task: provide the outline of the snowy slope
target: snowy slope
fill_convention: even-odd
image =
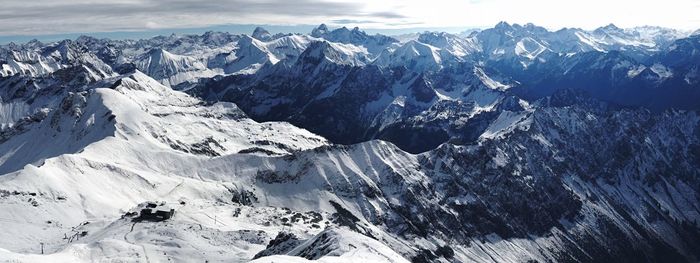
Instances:
[[[414,40],[407,42],[393,50],[385,50],[374,60],[374,64],[386,67],[395,67],[401,65],[417,71],[438,70],[442,67],[443,59],[440,54],[440,49]]]
[[[217,74],[216,72],[208,69],[204,64],[196,59],[191,57],[172,54],[162,49],[155,49],[137,58],[134,62],[135,66],[144,73],[160,81],[166,86],[176,85],[186,81],[204,77],[211,77]]]
[[[404,260],[395,253],[416,256],[415,246],[436,251],[446,243],[442,233],[452,233],[452,238],[464,240],[462,234],[472,236],[472,232],[454,232],[439,215],[452,211],[469,216],[473,202],[495,202],[505,206],[487,208],[494,213],[509,207],[505,196],[488,196],[480,191],[512,191],[519,194],[519,187],[542,187],[548,175],[536,173],[538,166],[519,166],[527,164],[507,156],[520,154],[512,140],[527,144],[531,151],[554,152],[555,158],[567,158],[568,147],[559,143],[571,143],[569,136],[606,127],[594,125],[600,121],[582,111],[562,109],[535,113],[536,122],[511,136],[501,137],[504,142],[481,146],[487,155],[465,148],[448,146],[424,156],[409,155],[386,143],[375,142],[352,146],[303,152],[289,157],[274,157],[232,155],[208,160],[188,160],[173,154],[160,153],[178,161],[167,166],[152,166],[125,177],[126,170],[100,166],[97,159],[83,165],[78,156],[70,158],[73,167],[81,167],[85,176],[63,175],[53,166],[53,176],[67,176],[61,181],[30,179],[36,177],[47,178],[41,171],[54,164],[48,163],[40,168],[26,169],[2,185],[24,190],[21,185],[31,185],[37,196],[38,206],[14,204],[3,203],[17,215],[22,215],[24,209],[43,209],[34,222],[38,225],[49,218],[59,224],[67,224],[61,216],[44,209],[60,204],[71,218],[89,211],[90,225],[78,228],[89,232],[87,236],[66,248],[54,242],[51,248],[63,251],[47,257],[68,257],[72,260],[87,251],[96,258],[141,257],[164,260],[168,258],[184,260],[196,256],[215,260],[248,259],[279,231],[285,228],[300,236],[301,242],[283,254],[334,262],[350,256],[399,262]],[[674,178],[676,195],[659,192],[649,197],[634,190],[649,188],[621,172],[624,188],[598,181],[599,186],[579,176],[566,176],[562,183],[566,188],[555,187],[547,193],[530,197],[572,200],[572,204],[564,210],[581,215],[575,218],[564,216],[561,222],[566,229],[533,226],[521,221],[527,214],[503,214],[506,228],[492,235],[489,216],[474,219],[458,217],[462,225],[484,234],[485,239],[468,239],[471,246],[447,243],[458,261],[480,261],[492,258],[500,262],[516,262],[521,259],[551,260],[578,256],[566,247],[569,242],[588,250],[581,236],[604,239],[607,234],[590,227],[598,224],[623,231],[618,242],[629,242],[640,235],[658,235],[651,231],[672,227],[667,219],[654,222],[631,218],[644,217],[644,206],[630,212],[632,217],[615,208],[616,204],[630,205],[651,200],[673,200],[673,204],[664,201],[662,205],[675,218],[696,218],[690,195],[680,193],[688,186]],[[483,189],[478,184],[467,187],[472,180],[485,180],[493,174],[473,175],[487,178],[466,178],[458,184],[468,188],[442,194],[417,189],[445,187],[457,170],[470,174],[481,171],[461,162],[462,158],[485,158],[492,170],[516,161],[516,170],[533,176],[514,177],[512,183]],[[108,207],[121,207],[123,212],[134,206],[140,198],[165,199],[171,202],[186,201],[186,205],[179,205],[175,221],[157,224],[139,223],[131,231],[129,222],[118,218],[120,211],[102,220],[97,211],[109,211]],[[121,200],[105,205],[89,191],[83,192],[85,200],[78,204],[79,197],[66,193],[60,202],[51,200],[50,195],[61,191],[57,183],[69,179],[87,189],[98,189],[104,200]],[[255,196],[254,207],[241,206],[224,200],[246,191]],[[313,224],[323,224],[326,220],[333,224],[349,224],[355,231],[314,228]],[[649,131],[654,141],[663,136],[664,125],[678,125],[663,121]],[[108,185],[130,185],[129,189],[100,188],[95,176],[103,183],[121,180]],[[666,242],[683,250],[683,237],[669,235]],[[259,262],[301,259],[282,256],[260,257]],[[535,238],[519,237],[518,227],[530,228]],[[400,229],[415,234],[401,235],[408,241],[398,241],[392,233]],[[560,213],[557,208],[541,208],[540,217]],[[28,252],[36,237],[28,237],[25,248],[13,248]],[[631,228],[627,220],[641,220],[642,229]],[[154,164],[146,158],[120,164],[129,167],[129,162]],[[240,247],[224,253],[211,253],[228,246]],[[696,127],[698,119],[691,116],[688,127]],[[295,224],[285,225],[296,214],[301,211]],[[338,208],[327,200],[338,202],[344,208]],[[452,208],[443,208],[439,202],[447,202]],[[384,242],[380,246],[368,234]],[[524,207],[538,207],[543,204],[533,203]],[[421,231],[427,231],[428,238],[420,236]],[[10,252],[4,252],[7,257],[18,256]],[[578,118],[588,118],[584,121],[569,122]],[[401,209],[409,205],[413,213]],[[209,203],[218,198],[222,204]],[[618,120],[633,117],[621,115]],[[62,236],[59,227],[55,236]],[[637,244],[643,249],[646,241]],[[87,210],[72,210],[73,206]],[[81,220],[70,222],[78,226]],[[549,234],[536,234],[538,230]],[[158,158],[157,163],[168,159]],[[47,259],[35,256],[36,260]]]
[[[417,36],[417,41],[431,45],[447,51],[456,57],[465,57],[481,51],[481,47],[475,41],[473,38],[463,38],[456,35],[440,32],[425,32]]]
[[[22,232],[8,231],[3,233],[5,241],[11,236],[23,233],[23,238],[1,247],[30,252],[34,241],[48,237],[45,242],[56,249],[64,246],[63,233],[70,232],[70,227],[87,220],[98,224],[107,224],[143,200],[164,198],[171,187],[183,185],[181,197],[210,199],[228,192],[227,188],[219,183],[204,183],[195,173],[179,178],[170,174],[185,171],[214,156],[242,151],[263,155],[285,153],[326,145],[324,139],[285,123],[272,123],[260,124],[248,119],[232,104],[222,103],[207,106],[200,101],[182,93],[172,91],[140,72],[120,79],[111,89],[99,89],[68,96],[58,109],[48,112],[44,119],[30,125],[27,131],[13,136],[1,144],[3,148],[2,173],[18,170],[2,177],[2,205],[8,216],[3,218],[4,223],[15,225],[25,214],[38,209],[42,211],[27,222],[27,228],[14,228]],[[16,199],[30,192],[36,193],[36,207]],[[29,137],[46,138],[45,141],[28,139]],[[77,186],[84,190],[77,192],[71,189]],[[173,197],[170,201],[177,202],[179,198]],[[11,191],[22,191],[15,196]],[[122,225],[128,229],[126,223],[115,222]],[[104,231],[117,231],[108,227]],[[54,223],[45,225],[46,220]]]
[[[264,262],[337,262],[357,262],[358,260],[370,262],[377,262],[408,263],[409,261],[398,254],[382,243],[367,236],[362,235],[345,228],[331,228],[323,231],[308,240],[300,240],[298,247],[292,247],[286,255],[274,255],[262,257],[251,262],[261,263]]]
[[[84,47],[70,40],[66,40],[59,42],[45,45],[39,42],[34,42],[28,43],[19,48],[15,47],[0,47],[0,76],[9,76],[17,74],[36,77],[46,75],[62,69],[77,65],[83,65],[90,69],[92,75],[102,77],[113,76],[112,68],[99,59],[96,55],[86,51]]]
[[[24,256],[6,251],[1,252],[3,258],[31,261],[88,261],[97,259],[140,258],[154,260],[172,257],[185,261],[204,256],[214,260],[249,260],[275,232],[283,227],[284,221],[274,220],[273,226],[263,227],[262,220],[270,220],[270,216],[288,216],[289,210],[281,209],[283,203],[308,211],[334,211],[327,202],[322,210],[303,205],[290,203],[284,192],[278,192],[279,201],[270,202],[277,205],[247,208],[230,202],[232,195],[246,193],[245,175],[260,176],[252,171],[265,167],[266,160],[249,155],[234,155],[208,165],[211,153],[233,153],[246,147],[258,146],[261,152],[286,152],[317,147],[326,143],[314,135],[286,124],[259,124],[246,119],[231,104],[223,103],[207,106],[184,94],[172,91],[139,72],[120,80],[110,89],[101,89],[67,98],[66,107],[50,113],[61,118],[58,122],[67,134],[82,133],[92,143],[79,150],[67,146],[80,146],[73,138],[43,142],[48,148],[64,150],[62,154],[57,153],[43,161],[1,177],[3,211],[9,211],[2,224],[27,226],[3,233],[5,241],[11,236],[22,236],[1,247],[25,253],[33,253],[36,242],[44,242],[48,251],[58,253],[47,256]],[[167,200],[173,204],[186,199],[187,205],[178,205],[177,224],[135,225],[125,219],[119,219],[120,215],[146,200]],[[64,233],[71,235],[75,232],[88,231],[89,235],[68,244],[62,239]],[[376,241],[368,240],[361,253],[375,259]],[[50,120],[39,122],[31,131],[53,131]],[[197,136],[214,138],[208,145],[195,147],[187,141],[197,141]],[[341,242],[334,256],[357,251],[346,243]],[[299,235],[310,235],[305,231],[321,231],[310,223],[304,228],[294,231]],[[224,243],[238,247],[223,255],[213,253],[223,248]],[[249,215],[240,219],[230,218],[231,211],[238,209]],[[203,231],[191,232],[202,225],[207,226],[212,237],[202,236]],[[378,255],[401,258],[388,248]],[[161,239],[171,239],[177,237],[174,241],[157,242],[150,246],[138,245]],[[209,215],[221,215],[219,223],[211,224]],[[12,146],[14,140],[27,140],[22,137],[13,137],[2,145]],[[33,196],[30,203],[18,202],[24,196]],[[21,220],[28,212],[36,215],[27,221]],[[242,172],[240,179],[230,176]],[[315,192],[305,192],[305,196],[311,197]],[[226,138],[217,142],[217,134]],[[173,250],[173,246],[190,248]],[[346,238],[363,239],[343,236],[338,242]],[[84,190],[76,192],[74,186]],[[316,205],[324,204],[317,199]],[[326,220],[313,221],[320,224]],[[207,250],[214,254],[206,256]],[[255,165],[262,161],[262,167]]]
[[[350,29],[343,27],[331,30],[324,24],[321,24],[311,32],[311,36],[317,38],[322,38],[328,41],[337,43],[350,44],[366,49],[371,54],[375,56],[398,41],[394,38],[378,34],[374,35],[370,35],[356,27],[352,29]]]

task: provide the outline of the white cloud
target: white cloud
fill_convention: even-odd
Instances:
[[[394,9],[399,13],[430,26],[491,26],[500,21],[506,21],[514,23],[532,23],[554,29],[565,27],[578,27],[590,29],[612,23],[624,27],[631,27],[645,25],[653,25],[684,29],[695,29],[700,28],[700,22],[696,18],[700,12],[700,1],[696,0],[585,0],[470,0],[432,0],[428,1],[418,0],[386,0],[376,5],[378,9],[400,6]]]
[[[641,25],[655,25],[685,29],[700,29],[700,21],[696,18],[700,10],[700,3],[696,0],[635,1],[631,0],[456,0],[230,0],[205,1],[201,0],[51,0],[4,0],[0,9],[0,35],[23,35],[57,33],[103,32],[139,30],[158,28],[183,28],[227,24],[276,24],[280,25],[332,23],[369,28],[456,27],[492,26],[501,20],[519,24],[530,22],[550,28],[573,27],[592,28],[612,23],[622,27],[629,27]]]

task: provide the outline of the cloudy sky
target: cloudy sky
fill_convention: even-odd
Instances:
[[[700,29],[700,0],[469,0],[265,0],[2,0],[0,7],[0,36],[30,36],[56,34],[102,32],[122,32],[191,29],[225,25],[246,24],[296,26],[326,23],[332,26],[359,26],[363,28],[379,30],[388,29],[459,27],[470,28],[492,26],[498,22],[525,23],[530,22],[553,29],[564,27],[578,27],[589,29],[613,23],[621,27],[629,27],[643,25],[655,25],[690,30]]]

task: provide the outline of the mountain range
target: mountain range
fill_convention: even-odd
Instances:
[[[425,32],[397,37],[368,34],[357,28],[319,26],[308,34],[272,34],[260,26],[250,36],[211,31],[200,35],[171,35],[139,40],[98,39],[86,36],[52,43],[32,42],[0,46],[0,210],[0,260],[23,262],[161,261],[258,262],[358,262],[697,262],[700,256],[700,34],[652,26],[623,29],[611,24],[591,31],[574,28],[553,31],[531,24],[500,23],[490,28],[463,34]],[[132,218],[147,201],[167,202],[176,212],[173,218],[160,222],[141,222]]]

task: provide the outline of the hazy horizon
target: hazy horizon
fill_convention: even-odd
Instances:
[[[232,24],[228,25],[219,25],[195,28],[174,28],[127,31],[67,33],[57,34],[19,35],[0,35],[0,45],[5,45],[11,43],[22,44],[33,40],[37,40],[43,42],[53,42],[68,39],[75,39],[81,36],[88,36],[98,38],[106,38],[116,40],[134,39],[132,40],[145,39],[160,36],[168,36],[173,34],[180,35],[200,35],[210,31],[217,32],[225,32],[233,34],[245,34],[250,35],[256,27],[260,27],[264,28],[273,34],[281,33],[308,34],[321,24],[311,25],[281,25],[259,24]],[[407,34],[427,32],[445,32],[455,34],[484,29],[493,28],[496,24],[491,25],[451,27],[422,27],[383,29],[381,28],[368,28],[358,27],[363,31],[369,34],[381,34],[389,36],[398,36]],[[345,27],[354,29],[355,25],[329,25],[330,30]],[[610,25],[615,23],[607,23],[591,28],[581,28],[585,30],[592,30]],[[655,25],[638,25],[630,27],[615,26],[626,29],[647,26],[658,27],[663,27]],[[576,28],[574,27],[562,27],[558,28],[544,27],[550,31],[555,31],[566,28]],[[686,30],[677,28],[665,27],[690,33],[696,30]],[[513,25],[517,24],[522,25],[528,24],[505,21],[502,21]],[[535,23],[532,23],[537,26],[542,26]]]
[[[360,0],[268,0],[264,1],[236,0],[207,1],[203,0],[106,0],[102,1],[86,0],[38,0],[34,1],[6,0],[0,12],[0,43],[15,42],[25,42],[35,38],[46,41],[81,35],[106,36],[113,38],[137,38],[174,33],[195,34],[212,30],[236,33],[247,33],[258,24],[268,27],[271,32],[305,33],[318,24],[325,23],[332,27],[359,27],[368,32],[392,35],[410,32],[419,32],[427,30],[453,32],[475,28],[491,27],[500,21],[522,24],[531,23],[553,30],[564,28],[580,28],[589,30],[612,23],[622,28],[649,25],[691,31],[700,29],[700,20],[696,14],[700,12],[700,3],[693,0],[648,1],[643,3],[630,0],[609,1],[601,0],[578,1],[574,0],[533,0],[527,1],[505,0],[388,0],[382,1]]]
[[[0,44],[7,44],[11,42],[19,44],[28,42],[35,39],[44,42],[60,41],[66,39],[74,39],[84,35],[98,38],[121,39],[138,39],[149,38],[159,36],[168,36],[172,34],[181,35],[190,35],[194,34],[199,35],[210,31],[219,32],[226,32],[234,34],[245,34],[250,35],[256,27],[260,27],[264,28],[273,34],[280,33],[294,33],[309,34],[312,30],[320,25],[263,25],[257,24],[242,25],[225,25],[197,28],[181,28],[132,31],[98,32],[71,33],[61,34],[24,35],[4,36],[0,35]],[[437,28],[426,27],[422,28],[388,29],[372,29],[360,28],[368,34],[382,34],[392,36],[429,31],[436,31],[452,33],[461,33],[461,32],[481,29],[487,27],[447,27]],[[344,27],[342,26],[328,26],[332,29]],[[345,26],[349,28],[353,28],[353,26]]]

